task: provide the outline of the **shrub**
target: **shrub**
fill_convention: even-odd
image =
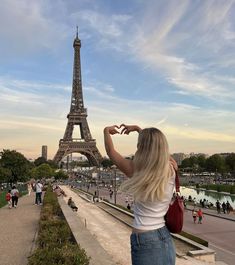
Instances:
[[[52,192],[52,188],[48,187],[45,195],[42,209],[40,217],[38,238],[37,239],[37,248],[34,252],[28,259],[28,265],[43,265],[47,264],[54,265],[88,265],[90,258],[86,254],[85,250],[78,245],[77,245],[72,233],[64,217],[61,209],[58,202],[56,194]]]

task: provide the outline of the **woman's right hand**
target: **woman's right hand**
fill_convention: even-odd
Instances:
[[[112,125],[114,126],[109,126],[104,128],[104,133],[105,131],[112,135],[116,134],[120,134],[119,133],[117,129],[121,128],[120,127],[116,125]]]
[[[135,125],[129,125],[121,124],[119,128],[122,128],[121,133],[122,135],[123,133],[129,135],[129,133],[135,131],[140,132],[141,130],[141,128],[139,126]]]

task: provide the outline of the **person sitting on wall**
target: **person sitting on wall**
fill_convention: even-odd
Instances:
[[[70,197],[68,201],[68,205],[71,207],[73,211],[77,211],[78,209],[78,207],[77,207],[72,199],[72,197]]]

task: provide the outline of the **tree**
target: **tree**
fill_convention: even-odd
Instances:
[[[51,168],[57,169],[58,167],[58,165],[52,160],[47,160],[46,164],[47,163]]]
[[[9,170],[10,174],[8,177],[8,182],[14,183],[15,182],[20,181],[24,181],[28,179],[29,167],[29,161],[20,153],[14,150],[3,150],[1,153],[1,158],[0,162],[2,167]]]
[[[200,155],[197,157],[197,161],[198,165],[201,169],[205,169],[206,165],[206,159],[205,155]]]
[[[31,172],[31,176],[37,179],[45,178],[49,178],[53,176],[54,172],[54,170],[47,164],[46,163],[39,165],[39,166],[32,169]]]
[[[234,172],[235,170],[235,153],[232,153],[228,155],[225,159],[226,165],[228,166],[228,170],[231,172]]]
[[[0,183],[4,182],[8,182],[8,178],[9,179],[11,175],[11,171],[10,170],[6,168],[0,167]]]
[[[59,172],[55,172],[54,176],[56,180],[61,179],[67,179],[68,177],[68,175],[62,170],[57,171]]]
[[[219,155],[217,154],[215,154],[211,156],[206,160],[206,169],[210,172],[218,172],[222,173],[224,172],[226,168],[225,163],[225,159]]]
[[[182,161],[181,166],[183,168],[193,168],[197,167],[198,163],[197,158],[196,156],[192,156],[188,158],[187,158]]]
[[[112,166],[113,164],[113,162],[109,159],[106,158],[104,159],[103,160],[101,163],[104,168],[107,168]]]
[[[43,157],[38,157],[34,162],[35,166],[40,166],[42,164],[47,163],[47,160]]]

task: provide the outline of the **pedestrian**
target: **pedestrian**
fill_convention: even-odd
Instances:
[[[222,204],[223,213],[226,214],[226,203],[224,201]]]
[[[127,209],[130,210],[131,210],[131,207],[129,203],[127,205]]]
[[[202,224],[203,213],[200,207],[199,210],[197,212],[198,220],[198,224]]]
[[[161,265],[165,264],[170,265],[175,265],[175,250],[171,235],[166,226],[164,217],[169,207],[172,197],[175,184],[175,170],[177,166],[176,162],[170,157],[167,140],[163,133],[159,129],[153,128],[142,129],[136,125],[127,125],[123,124],[119,126],[116,125],[104,128],[104,139],[106,152],[112,161],[129,179],[122,183],[121,188],[122,191],[133,195],[134,199],[134,219],[133,228],[131,236],[131,251],[132,265]],[[114,147],[111,135],[118,134],[128,134],[135,131],[139,133],[136,153],[133,160],[124,158]]]
[[[32,185],[29,181],[27,184],[28,196],[30,196],[32,189]]]
[[[12,198],[11,196],[12,202],[12,208],[17,208],[19,195],[19,191],[16,187],[15,184],[12,188],[11,193]]]
[[[125,200],[126,203],[129,203],[129,197],[130,196],[126,195]]]
[[[10,189],[6,195],[6,200],[8,204],[8,208],[11,209],[12,207],[12,200],[11,191]]]
[[[192,215],[194,224],[196,224],[197,216],[197,212],[195,208],[192,212]]]
[[[43,186],[41,182],[40,181],[39,179],[35,185],[35,194],[36,192],[35,199],[35,205],[42,205],[42,197],[41,199],[42,194],[42,190]]]
[[[109,195],[110,193],[110,199],[112,199],[113,193],[114,192],[110,189]]]
[[[227,200],[226,204],[226,208],[227,214],[230,214],[231,208],[231,206],[229,202]]]
[[[220,214],[221,210],[221,204],[218,199],[216,202],[217,213]]]

